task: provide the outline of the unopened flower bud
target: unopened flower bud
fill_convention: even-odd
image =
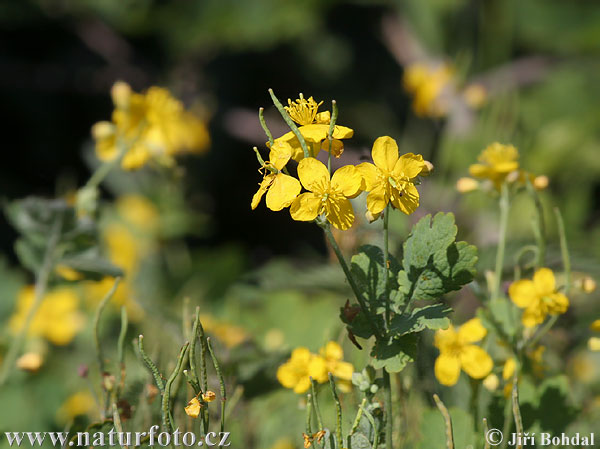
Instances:
[[[534,178],[533,183],[534,188],[537,190],[543,190],[547,188],[549,184],[549,179],[546,175],[542,175]]]
[[[28,352],[23,355],[17,360],[16,364],[19,369],[33,373],[39,370],[43,363],[43,358],[40,354],[32,352]]]
[[[119,109],[124,109],[128,108],[131,95],[131,87],[126,83],[122,81],[117,81],[113,86],[111,90],[111,95],[114,105]]]
[[[591,277],[586,275],[578,280],[576,284],[579,289],[585,293],[591,293],[595,291],[596,289],[596,281]]]
[[[591,351],[600,351],[600,338],[598,337],[591,337],[588,341],[588,349]]]
[[[429,176],[434,170],[434,166],[430,161],[424,160],[424,164],[425,164],[423,168],[419,174],[421,176]]]
[[[500,382],[498,377],[497,375],[492,373],[487,376],[483,381],[483,385],[487,390],[491,392],[495,391],[498,387]]]
[[[458,192],[463,193],[467,193],[479,189],[479,182],[473,178],[467,177],[461,177],[456,184],[456,188]]]

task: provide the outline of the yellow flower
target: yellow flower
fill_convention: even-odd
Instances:
[[[212,391],[209,390],[202,394],[202,397],[203,401],[207,402],[211,402],[215,400],[216,398],[216,394]]]
[[[590,330],[598,332],[600,332],[600,319],[595,319],[590,325]]]
[[[290,359],[278,368],[277,373],[277,378],[284,387],[293,389],[295,393],[305,393],[310,387],[310,376],[317,381],[325,382],[323,379],[327,379],[327,362],[322,357],[312,354],[306,347],[300,347],[293,350]]]
[[[205,331],[211,333],[229,348],[234,348],[250,338],[249,334],[242,328],[216,319],[209,315],[201,315],[201,320]]]
[[[300,183],[297,179],[280,172],[290,159],[292,154],[292,148],[289,143],[281,141],[276,141],[270,149],[269,161],[260,169],[265,171],[265,174],[258,190],[253,197],[251,204],[252,211],[256,208],[266,192],[266,204],[268,208],[274,211],[279,211],[284,208],[289,206],[301,191],[301,187]]]
[[[185,110],[182,103],[171,96],[168,90],[157,87],[152,87],[142,94],[133,92],[128,84],[121,82],[116,82],[112,90],[113,102],[115,106],[111,122],[104,121],[95,124],[92,129],[92,134],[96,142],[96,153],[99,159],[106,161],[116,158],[124,150],[124,154],[121,163],[122,167],[127,170],[138,169],[152,159],[167,165],[173,164],[172,157],[177,154],[187,152],[200,152],[208,146],[209,140],[208,132],[204,123],[193,115]]]
[[[400,157],[396,141],[387,136],[377,138],[374,143],[372,153],[374,164],[366,162],[358,165],[357,169],[362,175],[365,181],[365,190],[369,191],[367,198],[367,207],[373,216],[383,211],[388,203],[406,214],[411,214],[416,210],[419,204],[419,194],[414,184],[416,177],[426,170],[426,165],[421,155],[410,153],[405,154]]]
[[[87,391],[81,391],[70,396],[62,405],[57,412],[58,419],[63,422],[71,422],[76,416],[90,414],[93,412],[97,405],[95,400],[91,393]]]
[[[479,187],[479,182],[473,178],[467,177],[462,177],[457,180],[456,187],[457,191],[461,193],[468,193],[477,190]]]
[[[201,404],[197,397],[193,397],[188,403],[184,410],[187,415],[193,418],[198,418],[202,406]]]
[[[137,229],[147,232],[155,232],[159,225],[160,213],[155,205],[144,196],[135,194],[129,194],[118,197],[116,201],[116,207],[119,215],[128,223]]]
[[[519,307],[525,309],[523,313],[522,320],[524,326],[530,328],[542,323],[548,315],[557,315],[565,313],[569,305],[569,300],[564,294],[556,291],[555,278],[553,272],[547,268],[541,268],[534,273],[533,280],[520,280],[511,284],[509,288],[509,294],[513,302]]]
[[[405,90],[414,95],[413,105],[413,109],[416,115],[422,117],[443,117],[448,111],[448,105],[443,95],[445,91],[451,84],[453,75],[453,71],[448,64],[440,64],[436,66],[419,63],[415,63],[405,69],[403,81]]]
[[[337,385],[340,391],[347,392],[351,391],[351,381],[354,368],[351,363],[343,361],[343,350],[339,344],[334,341],[329,341],[319,352],[320,356],[324,358],[326,362],[327,373],[332,373],[338,380]],[[328,380],[327,376],[325,379],[319,379],[318,382],[324,382]]]
[[[348,198],[354,197],[362,190],[363,180],[361,175],[354,166],[344,166],[337,170],[330,179],[329,171],[326,166],[315,158],[307,158],[300,161],[298,168],[298,173],[301,183],[309,192],[302,193],[291,203],[290,212],[293,219],[299,221],[312,221],[322,214],[338,229],[345,230],[351,227],[354,221],[354,211]]]
[[[506,360],[503,368],[502,375],[503,379],[506,380],[511,381],[513,377],[514,373],[516,369],[516,360],[512,357]]]
[[[491,392],[496,391],[500,383],[499,379],[497,375],[493,373],[491,373],[484,379],[482,383],[485,388],[489,391]]]
[[[600,351],[600,338],[598,337],[591,337],[588,341],[588,349],[591,351]]]
[[[311,96],[307,101],[300,93],[300,98],[293,102],[288,98],[288,105],[285,109],[293,120],[299,125],[299,130],[306,142],[309,150],[309,157],[316,157],[321,149],[329,151],[329,142],[327,139],[329,131],[330,121],[330,111],[318,113],[318,108],[323,102],[317,103]],[[353,137],[353,130],[343,126],[336,125],[333,130],[332,137],[333,138],[331,151],[335,158],[341,156],[344,147],[341,140]],[[291,131],[276,139],[275,143],[282,142],[290,145],[293,159],[299,161],[304,158],[304,153],[299,141],[294,133]]]
[[[79,309],[79,298],[73,289],[61,287],[47,293],[40,305],[29,327],[29,335],[42,337],[57,345],[68,345],[84,325],[85,319]],[[15,312],[11,318],[9,325],[12,331],[16,333],[22,328],[28,313],[33,304],[35,294],[33,286],[27,286],[22,289],[18,296]]]
[[[478,178],[489,179],[498,190],[506,178],[511,172],[515,172],[519,167],[518,159],[519,155],[517,149],[511,145],[505,145],[495,142],[488,146],[481,154],[478,159],[480,163],[471,165],[469,171],[471,175]]]
[[[483,379],[490,373],[493,367],[493,361],[486,351],[473,344],[483,339],[486,335],[487,331],[478,318],[473,318],[465,323],[456,331],[452,325],[447,330],[438,330],[435,335],[434,344],[440,350],[440,354],[436,360],[434,369],[436,377],[441,384],[451,386],[456,384],[460,374],[461,368],[471,377],[477,379]]]

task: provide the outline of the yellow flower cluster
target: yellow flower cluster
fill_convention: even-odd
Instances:
[[[289,206],[292,219],[299,221],[312,221],[323,215],[335,228],[342,230],[348,229],[353,225],[355,214],[350,200],[364,191],[368,192],[367,207],[370,214],[376,218],[389,204],[407,214],[414,212],[419,204],[419,194],[415,186],[418,175],[425,176],[431,171],[423,156],[410,153],[400,156],[396,141],[388,136],[377,138],[372,149],[373,163],[366,162],[356,166],[347,165],[340,168],[331,175],[327,167],[314,157],[320,150],[329,148],[328,136],[330,113],[317,113],[319,104],[311,97],[307,100],[302,97],[293,102],[289,99],[286,109],[292,119],[302,126],[298,128],[310,147],[311,157],[305,158],[297,137],[291,132],[274,141],[270,149],[269,159],[261,168],[264,172],[263,180],[251,203],[252,210],[256,208],[266,193],[266,206],[275,212]],[[333,135],[332,154],[339,156],[344,148],[340,140],[354,135],[351,129],[335,125]],[[297,170],[299,180],[287,173],[286,166],[291,159],[299,161]],[[303,187],[306,191],[301,193]]]
[[[453,69],[447,64],[443,64],[433,65],[421,63],[415,63],[406,68],[404,75],[403,82],[405,90],[413,95],[413,109],[416,115],[422,117],[431,117],[436,118],[444,116],[448,110],[448,105],[443,95],[453,81]]]
[[[457,383],[462,368],[471,378],[482,379],[489,375],[493,367],[493,361],[485,350],[474,344],[482,339],[487,335],[487,331],[478,318],[473,318],[465,323],[457,330],[452,326],[445,330],[438,330],[435,335],[434,343],[441,353],[436,360],[434,368],[435,376],[442,385],[452,386]]]
[[[341,391],[350,391],[352,375],[354,369],[351,363],[343,361],[343,351],[340,345],[334,341],[330,341],[324,347],[320,349],[318,354],[314,354],[304,347],[300,347],[293,350],[290,359],[278,368],[277,374],[277,378],[284,387],[289,388],[300,394],[306,392],[311,386],[310,377],[319,383],[324,383],[328,381],[328,373],[332,373],[339,381],[338,386]]]
[[[43,338],[56,345],[68,345],[85,324],[85,319],[79,308],[79,297],[73,288],[61,287],[50,291],[45,295],[29,327],[29,336]],[[26,286],[20,292],[17,299],[16,310],[10,320],[9,325],[12,332],[16,333],[20,331],[34,302],[35,294],[33,286]]]
[[[172,165],[174,156],[184,152],[197,153],[206,149],[209,143],[209,136],[205,123],[185,109],[180,101],[171,96],[170,92],[164,88],[152,87],[143,93],[135,93],[127,83],[117,81],[111,91],[115,108],[110,122],[102,121],[95,124],[92,129],[92,135],[96,142],[96,153],[99,159],[106,161],[121,158],[121,167],[126,170],[137,170],[151,160],[167,165]]]
[[[552,271],[547,268],[541,268],[534,273],[533,280],[523,279],[512,283],[509,288],[509,295],[512,301],[519,307],[524,309],[522,317],[522,322],[525,327],[530,328],[534,327],[539,324],[543,323],[548,315],[557,315],[564,314],[567,310],[569,306],[569,299],[562,293],[557,291],[555,277]]]
[[[481,179],[491,184],[498,192],[504,182],[525,184],[528,179],[536,190],[542,190],[548,187],[549,181],[547,176],[536,176],[519,168],[519,154],[517,149],[512,145],[506,145],[495,142],[486,147],[478,157],[479,162],[470,166],[469,171],[472,177]],[[458,180],[456,186],[457,190],[462,193],[470,192],[480,188],[480,182],[476,179],[464,177]]]

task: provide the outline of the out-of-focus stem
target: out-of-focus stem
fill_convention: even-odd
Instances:
[[[496,258],[495,273],[494,281],[491,298],[495,299],[499,298],[502,278],[505,250],[509,208],[509,194],[507,182],[503,182],[501,189],[501,194],[499,204],[500,212],[499,235]]]

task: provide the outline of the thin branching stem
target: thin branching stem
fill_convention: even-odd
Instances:
[[[278,110],[284,120],[299,141],[304,153],[304,157],[307,158],[311,156],[306,141],[304,137],[301,133],[296,125],[285,110],[281,103],[275,95],[273,89],[268,90],[274,104]]]
[[[37,274],[34,290],[34,299],[25,319],[22,327],[11,343],[3,362],[0,374],[0,387],[4,384],[10,375],[23,344],[28,333],[32,322],[45,296],[48,284],[49,277],[54,267],[56,249],[59,242],[62,229],[63,217],[59,212],[54,222],[51,229],[42,264]]]
[[[318,401],[317,393],[316,388],[316,381],[311,377],[310,376],[311,390],[312,398],[313,404],[312,404],[315,411],[315,414],[317,419],[318,431],[324,430],[323,429],[323,422]]]
[[[206,344],[212,360],[215,371],[216,371],[220,386],[221,416],[220,427],[220,431],[223,432],[225,428],[225,420],[226,402],[227,400],[225,384],[220,365],[211,344],[210,338],[206,338]]]
[[[264,116],[264,108],[260,106],[259,111],[259,120],[262,128],[267,136],[269,142],[269,146],[272,147],[274,143],[274,139],[272,134],[267,125]]]
[[[446,407],[437,394],[433,395],[434,400],[444,419],[445,424],[446,440],[446,445],[447,449],[454,449],[454,444],[453,429],[451,417]]]
[[[162,376],[159,371],[157,367],[150,357],[146,353],[143,346],[143,335],[140,334],[138,338],[138,347],[140,355],[142,358],[142,360],[152,375],[155,381],[156,385],[159,390],[161,394],[164,394],[165,388]]]
[[[337,447],[342,448],[343,441],[342,438],[342,410],[341,405],[332,373],[328,373],[329,381],[330,385],[336,408],[336,433]]]
[[[126,373],[125,354],[125,350],[124,346],[128,327],[128,318],[126,308],[122,306],[121,311],[121,326],[119,335],[118,340],[117,350],[119,363],[119,369],[120,369],[118,386],[117,391],[117,397],[119,397],[124,387]]]
[[[189,342],[186,342],[182,347],[179,354],[176,365],[170,376],[165,384],[161,407],[162,419],[164,430],[168,432],[174,432],[175,428],[172,420],[171,411],[171,406],[170,402],[171,398],[171,389],[176,378],[180,375],[183,368],[183,364],[187,350],[189,346]]]
[[[506,240],[506,236],[508,221],[509,209],[510,205],[508,184],[504,182],[501,187],[501,191],[499,203],[500,214],[498,246],[496,255],[495,272],[494,280],[491,297],[493,299],[499,298],[501,286],[505,252]]]

